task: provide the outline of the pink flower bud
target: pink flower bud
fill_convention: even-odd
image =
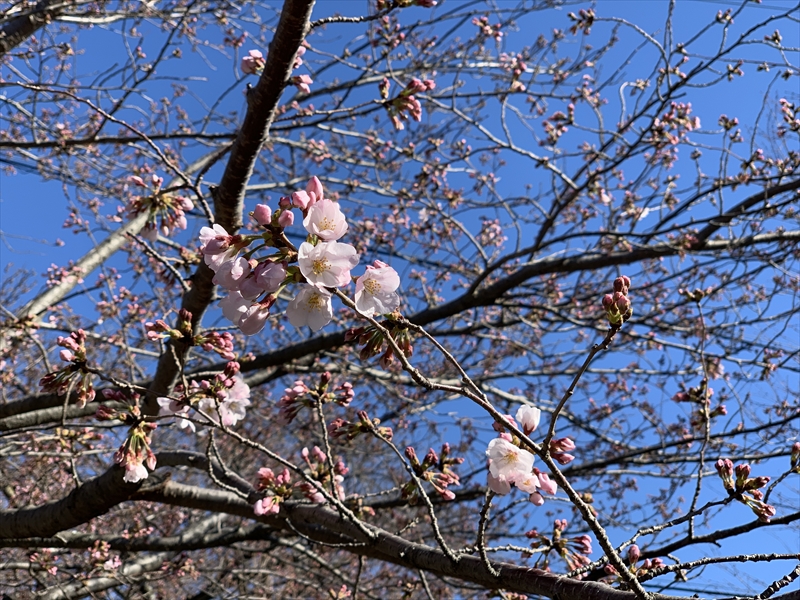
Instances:
[[[70,362],[75,359],[74,358],[74,354],[70,350],[65,349],[59,352],[60,359],[66,362]]]
[[[257,204],[253,212],[253,218],[257,221],[259,225],[266,226],[270,225],[272,216],[272,211],[270,207],[264,204]]]
[[[292,211],[288,210],[283,210],[278,219],[279,225],[284,228],[291,226],[294,222],[294,215]]]
[[[640,558],[641,554],[640,550],[638,546],[634,544],[628,548],[628,560],[631,565],[635,565]]]

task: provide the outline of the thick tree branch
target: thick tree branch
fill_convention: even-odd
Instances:
[[[216,222],[233,235],[242,226],[242,212],[246,188],[259,153],[268,137],[280,98],[289,79],[297,52],[308,30],[314,0],[287,0],[284,4],[264,70],[256,86],[247,92],[248,109],[241,127],[231,149],[229,158],[218,188],[213,193]],[[146,401],[147,412],[154,415],[158,410],[156,398],[167,394],[172,389],[189,348],[184,340],[171,340],[159,363]],[[202,262],[192,277],[192,289],[183,296],[182,308],[192,313],[192,326],[197,329],[213,297],[213,272]]]

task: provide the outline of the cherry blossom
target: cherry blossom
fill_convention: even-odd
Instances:
[[[219,304],[224,316],[233,323],[238,325],[239,319],[247,310],[251,303],[249,300],[245,299],[239,291],[233,291],[225,298]]]
[[[197,431],[195,425],[192,421],[187,419],[189,410],[189,406],[183,405],[169,398],[163,397],[158,397],[157,401],[160,407],[159,416],[173,416],[178,417],[177,423],[180,429],[188,428],[193,432]]]
[[[355,248],[350,245],[336,242],[323,242],[315,246],[305,241],[299,248],[298,259],[301,272],[308,282],[314,285],[329,287],[342,287],[351,282],[350,270],[356,266],[359,260]]]
[[[309,233],[316,236],[325,241],[334,241],[339,239],[346,233],[348,226],[338,203],[328,199],[322,199],[313,204],[308,210],[307,216],[303,219],[303,225]]]
[[[488,475],[487,485],[490,489],[497,494],[501,495],[505,495],[510,493],[511,488],[511,484],[505,478],[492,476],[491,471]]]
[[[129,483],[136,483],[142,480],[147,479],[149,475],[147,470],[143,463],[139,462],[128,462],[125,466],[125,474],[123,480]]]
[[[365,274],[356,281],[355,301],[356,307],[359,312],[367,316],[372,316],[376,314],[389,314],[399,307],[400,299],[396,291],[400,284],[400,277],[393,268],[380,261],[376,260],[373,265],[367,265]]]
[[[250,273],[251,267],[248,261],[242,257],[236,257],[220,264],[213,279],[213,283],[229,290],[237,290],[240,284]]]
[[[253,304],[242,313],[237,323],[240,330],[246,335],[253,335],[260,332],[264,327],[269,316],[271,303],[257,304]]]
[[[523,405],[518,410],[516,414],[516,421],[519,422],[525,434],[529,435],[536,430],[540,421],[541,413],[540,409],[527,405]]]
[[[257,265],[253,270],[250,276],[241,283],[239,290],[243,297],[252,300],[265,293],[270,294],[278,290],[286,277],[286,270],[283,264],[270,261],[265,261]]]
[[[331,301],[331,294],[326,290],[305,283],[296,297],[287,305],[286,314],[291,324],[298,328],[308,325],[313,331],[317,331],[329,323],[333,316]]]
[[[206,227],[200,229],[201,252],[204,256],[205,263],[213,270],[217,271],[220,265],[235,256],[237,251],[232,245],[233,237],[220,225],[214,224],[212,228]]]
[[[257,50],[250,50],[247,56],[242,58],[241,65],[242,72],[246,74],[257,74],[264,68],[266,61],[261,52]]]
[[[486,454],[490,460],[490,473],[497,478],[503,478],[508,481],[514,481],[518,478],[523,478],[531,473],[535,456],[527,451],[502,438],[496,438],[490,441]]]

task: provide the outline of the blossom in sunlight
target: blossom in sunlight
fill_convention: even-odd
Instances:
[[[313,82],[312,78],[308,75],[304,74],[303,75],[293,76],[292,79],[292,84],[295,85],[300,92],[306,94],[310,94],[311,91],[310,86]]]
[[[303,221],[303,225],[310,234],[315,235],[323,241],[335,241],[341,238],[345,234],[348,229],[345,217],[338,203],[328,199],[321,199],[316,202],[309,208],[306,216]]]
[[[240,283],[239,290],[244,298],[254,299],[262,294],[266,293],[270,294],[278,290],[286,277],[286,270],[283,264],[270,261],[265,261],[257,265],[253,270],[250,276]]]
[[[270,307],[272,303],[259,303],[252,305],[243,312],[240,317],[237,324],[240,330],[246,335],[253,335],[260,332],[264,328],[266,321],[270,314]]]
[[[241,65],[242,72],[246,74],[257,74],[264,69],[266,61],[261,52],[257,50],[250,50],[247,56],[242,58]]]
[[[355,301],[356,307],[359,312],[367,316],[372,316],[376,314],[389,314],[399,307],[400,299],[396,291],[400,284],[400,277],[393,268],[382,262],[376,260],[374,264],[366,266],[366,272],[356,281]]]
[[[351,283],[350,270],[356,266],[359,260],[355,249],[352,245],[335,242],[323,242],[315,246],[305,241],[300,247],[298,254],[298,260],[301,272],[310,284],[328,287],[341,287]]]
[[[511,484],[504,478],[497,477],[493,476],[490,471],[488,475],[487,484],[490,489],[497,494],[501,495],[505,495],[510,493],[511,488]]]
[[[496,438],[490,441],[486,454],[490,461],[490,473],[497,478],[503,478],[508,481],[515,481],[519,478],[527,477],[532,471],[534,459],[534,455],[528,451],[518,447],[503,438]]]
[[[518,410],[516,414],[516,421],[520,424],[523,431],[526,435],[530,435],[539,425],[541,414],[541,410],[533,406],[523,405]]]
[[[286,314],[291,324],[298,328],[308,325],[313,331],[317,331],[326,325],[332,320],[333,314],[331,302],[331,294],[325,290],[308,284],[304,284],[297,296],[287,305]]]
[[[238,325],[239,319],[247,310],[251,304],[249,300],[245,299],[239,291],[233,291],[225,298],[221,300],[219,304],[224,316],[233,323]]]
[[[219,264],[213,279],[213,283],[229,290],[237,290],[240,284],[250,273],[251,267],[248,261],[242,257],[237,257]]]
[[[123,480],[129,483],[135,483],[147,478],[149,476],[148,472],[143,463],[139,462],[130,462],[125,465],[126,471]]]
[[[239,421],[245,419],[246,407],[251,404],[249,398],[230,398],[220,404],[219,411],[222,420],[222,424],[227,427],[233,426]]]
[[[204,227],[200,229],[201,253],[203,254],[205,262],[212,270],[217,271],[220,265],[235,256],[237,252],[236,248],[232,246],[233,240],[233,236],[229,235],[223,227],[215,223],[212,228]]]
[[[174,416],[178,418],[177,421],[178,426],[182,429],[187,428],[193,432],[197,431],[194,423],[188,419],[189,406],[183,405],[169,398],[163,397],[158,397],[157,401],[160,407],[159,416]]]

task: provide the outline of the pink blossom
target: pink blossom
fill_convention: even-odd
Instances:
[[[553,496],[557,491],[557,487],[556,483],[551,480],[548,474],[544,473],[538,471],[538,469],[534,469],[534,474],[535,472],[539,480],[539,486],[541,490]]]
[[[528,451],[518,447],[504,439],[500,438],[496,438],[490,441],[486,454],[490,460],[490,473],[497,478],[501,477],[509,481],[513,481],[520,477],[524,477],[531,473],[535,456]]]
[[[129,483],[135,483],[148,478],[149,474],[143,463],[139,461],[128,461],[125,466],[125,474],[123,480]]]
[[[72,361],[75,357],[74,353],[67,349],[65,349],[60,351],[59,355],[62,361],[68,362]]]
[[[180,429],[189,428],[192,432],[196,432],[196,428],[194,423],[186,418],[190,409],[189,406],[182,405],[175,401],[165,397],[158,397],[157,401],[160,407],[159,416],[173,416],[178,417],[177,423]]]
[[[213,283],[222,287],[228,290],[237,290],[240,284],[247,276],[251,272],[251,267],[248,261],[242,257],[237,257],[220,264],[213,279]]]
[[[204,256],[205,263],[213,270],[217,271],[220,265],[233,257],[236,253],[236,249],[231,246],[233,236],[228,235],[225,229],[218,224],[214,224],[212,228],[204,227],[200,230],[201,252]]]
[[[333,316],[331,301],[331,294],[324,289],[318,288],[312,285],[304,284],[296,297],[287,305],[286,314],[291,324],[298,328],[308,325],[313,331],[317,331],[329,323]]]
[[[269,316],[271,303],[268,304],[253,304],[242,313],[237,323],[240,330],[246,335],[254,335],[259,332],[265,327],[266,321]]]
[[[257,501],[254,505],[254,513],[259,516],[274,514],[278,514],[280,507],[280,499],[275,496],[268,496]]]
[[[530,494],[536,492],[539,485],[539,478],[532,473],[525,475],[516,477],[513,482],[516,487],[525,492]]]
[[[250,301],[244,298],[239,291],[232,291],[227,297],[220,301],[220,307],[223,311],[223,315],[229,320],[235,324],[238,324],[239,319],[247,310],[250,305]]]
[[[246,398],[242,398],[240,399],[230,399],[220,404],[219,411],[222,420],[222,424],[227,427],[233,426],[240,420],[244,419],[246,410],[246,407],[250,405],[250,400]]]
[[[540,409],[532,406],[524,405],[518,409],[516,416],[516,420],[521,426],[525,434],[529,435],[536,430],[540,421],[541,413]]]
[[[286,277],[286,271],[283,264],[270,261],[266,261],[257,265],[249,278],[243,281],[240,287],[240,291],[243,297],[250,299],[254,299],[264,293],[272,294],[278,290]]]
[[[265,60],[261,52],[257,50],[250,50],[247,56],[243,57],[241,63],[241,68],[244,74],[256,74],[263,70],[265,64]]]
[[[373,265],[367,265],[365,274],[358,278],[356,283],[355,300],[356,307],[359,312],[367,316],[372,316],[376,314],[389,314],[399,307],[400,299],[396,291],[400,284],[400,277],[393,268],[380,261],[376,260]]]
[[[344,215],[341,210],[339,204],[328,199],[320,199],[308,209],[307,215],[303,221],[303,225],[310,234],[315,235],[323,241],[334,241],[340,239],[346,232],[348,228]]]
[[[535,492],[530,494],[529,501],[536,506],[542,506],[544,503],[544,498],[539,492]]]
[[[300,92],[306,94],[310,94],[310,86],[313,82],[312,78],[308,75],[292,76],[292,82],[297,88]]]
[[[492,476],[491,471],[488,475],[487,485],[490,489],[497,494],[501,495],[505,495],[509,493],[511,489],[511,484],[504,478]]]
[[[358,264],[358,257],[355,248],[350,245],[337,242],[323,242],[315,246],[305,241],[299,248],[298,259],[301,272],[308,282],[314,285],[330,287],[341,287],[349,284],[351,279],[350,270]]]

